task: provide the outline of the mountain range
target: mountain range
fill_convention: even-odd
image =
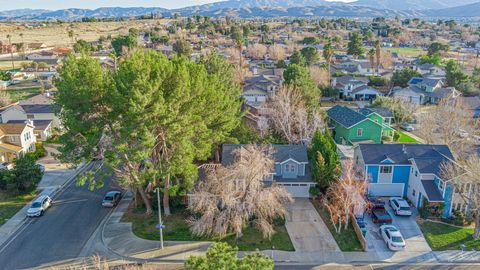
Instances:
[[[23,9],[4,11],[0,11],[0,20],[28,21],[55,20],[76,21],[85,17],[104,18],[115,18],[137,16],[149,14],[161,14],[166,17],[176,13],[186,16],[194,15],[211,16],[261,17],[274,17],[283,16],[298,17],[321,16],[346,17],[391,17],[395,16],[416,17],[426,16],[431,17],[480,17],[480,0],[359,0],[349,3],[320,0],[228,0],[214,3],[194,6],[171,10],[154,7],[150,8],[140,7],[124,8],[120,7],[104,7],[92,10],[72,8],[59,10],[29,9]]]

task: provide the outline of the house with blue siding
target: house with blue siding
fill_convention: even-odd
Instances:
[[[307,198],[310,196],[309,189],[317,185],[312,180],[306,146],[302,144],[296,145],[290,144],[286,145],[275,144],[266,146],[275,162],[274,170],[264,181],[266,185],[270,185],[273,183],[283,186],[291,193],[293,197],[302,197]],[[221,162],[223,166],[228,166],[234,163],[235,159],[240,158],[240,157],[234,155],[234,150],[239,149],[242,151],[247,151],[243,144],[224,144],[222,147],[222,153]]]
[[[393,196],[407,198],[413,203],[415,207],[421,207],[427,202],[430,206],[444,204],[442,216],[446,217],[451,216],[455,197],[453,183],[441,178],[441,166],[443,163],[454,162],[454,158],[448,146],[444,145],[400,144],[359,144],[354,149],[354,160],[355,164],[364,170],[365,180],[369,180],[368,193],[373,196],[389,197]]]

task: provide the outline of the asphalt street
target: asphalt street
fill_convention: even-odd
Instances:
[[[74,180],[69,184],[53,198],[53,205],[45,212],[44,216],[37,218],[28,218],[24,224],[17,230],[15,234],[0,247],[0,269],[4,270],[17,269],[22,269],[32,267],[36,267],[57,261],[63,261],[77,257],[91,236],[111,209],[103,208],[100,203],[105,193],[109,190],[118,188],[111,186],[115,183],[110,179],[106,179],[103,188],[91,191],[85,186],[77,187]]]

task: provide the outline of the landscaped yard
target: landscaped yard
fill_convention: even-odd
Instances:
[[[474,229],[472,228],[460,228],[452,226],[445,224],[427,221],[423,221],[419,225],[428,243],[433,250],[461,250],[460,245],[463,244],[466,246],[466,250],[480,250],[480,240],[474,240],[472,236]]]
[[[185,209],[172,210],[172,215],[163,219],[166,228],[163,231],[165,240],[176,241],[223,241],[228,243],[233,246],[237,246],[239,250],[248,251],[272,249],[274,246],[276,250],[295,251],[285,226],[279,224],[274,227],[276,232],[270,240],[263,238],[262,234],[259,230],[249,227],[244,229],[242,237],[238,239],[232,234],[221,239],[213,237],[199,237],[194,235],[190,232],[187,220],[191,217]],[[151,217],[146,217],[142,214],[145,210],[142,208],[128,210],[122,219],[123,222],[132,222],[132,226],[134,234],[144,239],[155,240],[159,240],[159,231],[155,227],[158,222],[158,216],[156,212]]]
[[[398,135],[398,139],[394,140],[397,142],[400,143],[417,143],[419,142],[415,139],[400,131],[401,130],[396,130],[396,132]],[[397,138],[396,136],[395,138]]]
[[[0,225],[2,225],[28,203],[36,197],[36,191],[29,194],[16,196],[10,195],[4,192],[5,191],[0,191]]]
[[[313,200],[312,202],[322,219],[325,223],[329,229],[332,235],[336,241],[339,247],[343,251],[363,251],[360,241],[359,241],[352,225],[349,225],[346,230],[342,229],[341,233],[336,233],[333,225],[330,219],[330,215],[327,209],[323,207],[323,206],[318,200]]]

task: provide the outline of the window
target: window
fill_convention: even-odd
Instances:
[[[27,141],[31,138],[31,134],[32,133],[28,132],[24,134],[24,140]]]
[[[291,172],[295,172],[295,166],[291,164],[285,164],[285,168],[284,170],[286,173]]]
[[[34,119],[34,115],[32,114],[27,114],[27,119]]]
[[[445,187],[445,183],[446,184],[444,181],[440,180],[439,181],[438,186],[441,191],[444,191]]]
[[[419,176],[418,175],[418,171],[415,171],[415,177]]]
[[[380,173],[385,174],[391,174],[392,172],[392,166],[381,166],[380,169]]]
[[[358,128],[357,131],[357,136],[359,137],[363,136],[363,128]]]
[[[412,196],[415,196],[416,194],[415,189],[413,189],[412,192]]]

